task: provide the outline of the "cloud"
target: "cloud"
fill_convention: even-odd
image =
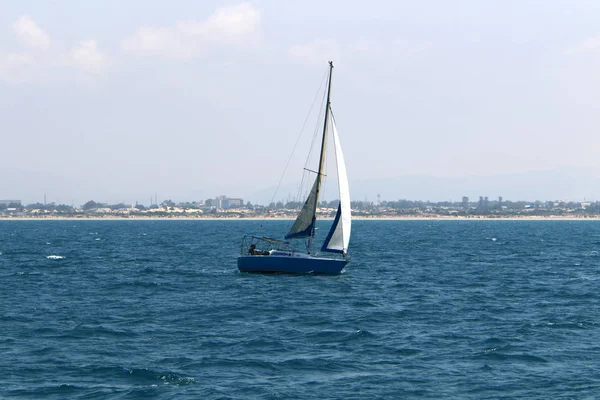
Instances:
[[[105,71],[108,64],[108,59],[106,55],[99,51],[95,40],[85,40],[77,43],[72,49],[64,58],[64,65],[76,68],[84,72],[95,74],[99,74]]]
[[[10,53],[5,55],[0,55],[0,81],[4,81],[12,83],[19,83],[28,81],[30,79],[31,69],[35,64],[35,60],[33,56],[27,53]]]
[[[205,24],[201,24],[195,27],[200,29],[196,33],[209,36],[218,35],[227,40],[235,40],[239,37],[253,33],[260,26],[260,12],[248,3],[243,3],[235,6],[217,9],[208,19]]]
[[[13,25],[13,31],[19,43],[27,47],[42,50],[47,50],[50,46],[50,36],[42,29],[38,25],[31,17],[24,15],[19,18]]]
[[[157,56],[180,59],[185,59],[198,57],[217,47],[245,45],[253,42],[258,37],[261,18],[260,11],[248,3],[242,3],[237,5],[216,9],[213,14],[203,21],[197,21],[179,22],[170,27],[140,27],[136,33],[122,41],[121,47],[124,52],[139,56]]]
[[[188,39],[182,37],[186,35],[180,34],[178,26],[170,29],[164,28],[160,28],[142,27],[132,36],[123,40],[121,44],[121,49],[127,53],[139,56],[163,56],[175,58],[191,58],[199,51],[193,43],[187,43]]]
[[[568,54],[591,53],[600,52],[600,36],[594,36],[596,37],[591,37],[584,40],[578,44],[572,47],[565,52]]]
[[[25,15],[17,19],[12,25],[15,38],[23,47],[22,51],[3,54],[0,50],[0,81],[11,83],[40,82],[52,77],[60,68],[80,71],[85,75],[98,75],[104,72],[109,64],[107,55],[99,50],[97,42],[92,39],[79,41],[69,49],[65,44],[51,40],[50,35],[39,27],[37,23],[29,16]]]

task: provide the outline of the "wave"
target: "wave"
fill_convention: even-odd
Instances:
[[[81,392],[85,387],[77,385],[67,384],[61,384],[57,385],[46,385],[38,387],[32,387],[25,389],[24,388],[11,390],[6,393],[11,397],[36,398],[46,398],[50,397],[57,398],[69,398]]]
[[[123,338],[130,337],[128,338],[140,336],[139,334],[130,330],[124,330],[108,327],[104,325],[80,324],[73,328],[64,332],[63,338],[84,338],[95,337],[99,338],[106,337],[119,337]]]
[[[484,351],[483,357],[498,361],[511,361],[529,363],[548,363],[549,361],[541,356],[537,356],[529,354],[508,354],[499,352],[499,349],[489,349],[486,351]]]
[[[64,256],[56,255],[49,255],[45,258],[53,260],[58,260],[66,258]]]
[[[196,384],[196,378],[179,372],[154,370],[147,368],[132,368],[117,366],[101,366],[88,365],[81,367],[61,368],[63,380],[77,381],[77,384],[66,383],[60,384],[34,384],[30,383],[4,392],[9,397],[32,398],[105,398],[119,394],[134,398],[151,398],[160,393],[156,391],[160,388],[187,386]],[[32,372],[42,373],[47,371],[37,370]]]
[[[377,335],[367,330],[361,330],[359,329],[354,331],[328,330],[323,330],[309,334],[308,337],[312,340],[321,343],[341,343],[354,341],[359,340],[365,340],[374,339]]]

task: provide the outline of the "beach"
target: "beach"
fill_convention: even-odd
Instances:
[[[0,221],[55,221],[59,220],[72,221],[83,221],[87,220],[92,221],[157,221],[161,220],[170,221],[174,220],[191,221],[241,221],[245,220],[258,221],[275,221],[286,220],[293,221],[296,217],[266,217],[262,216],[244,217],[231,216],[217,217],[210,217],[170,216],[166,217],[152,216],[84,216],[80,217],[60,216],[0,216]],[[491,221],[542,221],[546,220],[567,221],[600,220],[600,215],[582,216],[515,216],[500,217],[480,216],[454,216],[433,215],[429,216],[353,216],[352,219],[356,221],[361,220],[388,221],[417,221],[428,220],[451,221],[468,221],[472,220]],[[334,220],[330,217],[328,218],[319,218],[322,220]]]

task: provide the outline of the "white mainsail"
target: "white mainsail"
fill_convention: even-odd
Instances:
[[[349,243],[351,228],[351,208],[348,179],[347,174],[344,157],[333,115],[330,122],[332,129],[337,168],[340,202],[337,214],[328,236],[322,248],[323,251],[338,252],[346,254]]]

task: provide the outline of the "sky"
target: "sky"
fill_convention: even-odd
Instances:
[[[317,122],[301,130],[327,70],[327,60],[334,60],[332,104],[345,155],[353,200],[375,199],[377,193],[386,199],[457,200],[463,195],[497,197],[509,192],[517,200],[548,196],[573,200],[600,199],[600,191],[586,184],[600,177],[600,2],[595,0],[409,1],[396,0],[348,1],[282,1],[106,0],[21,0],[0,4],[0,199],[19,199],[26,203],[44,201],[79,205],[89,200],[149,204],[151,196],[178,201],[207,199],[222,195],[263,203],[276,188],[297,140],[310,139]],[[552,181],[552,171],[573,173],[579,188],[573,192],[569,178]],[[302,176],[302,164],[291,164],[289,188]],[[287,198],[291,190],[285,185],[278,198]],[[539,185],[521,183],[527,177]],[[535,181],[542,173],[551,178]]]

